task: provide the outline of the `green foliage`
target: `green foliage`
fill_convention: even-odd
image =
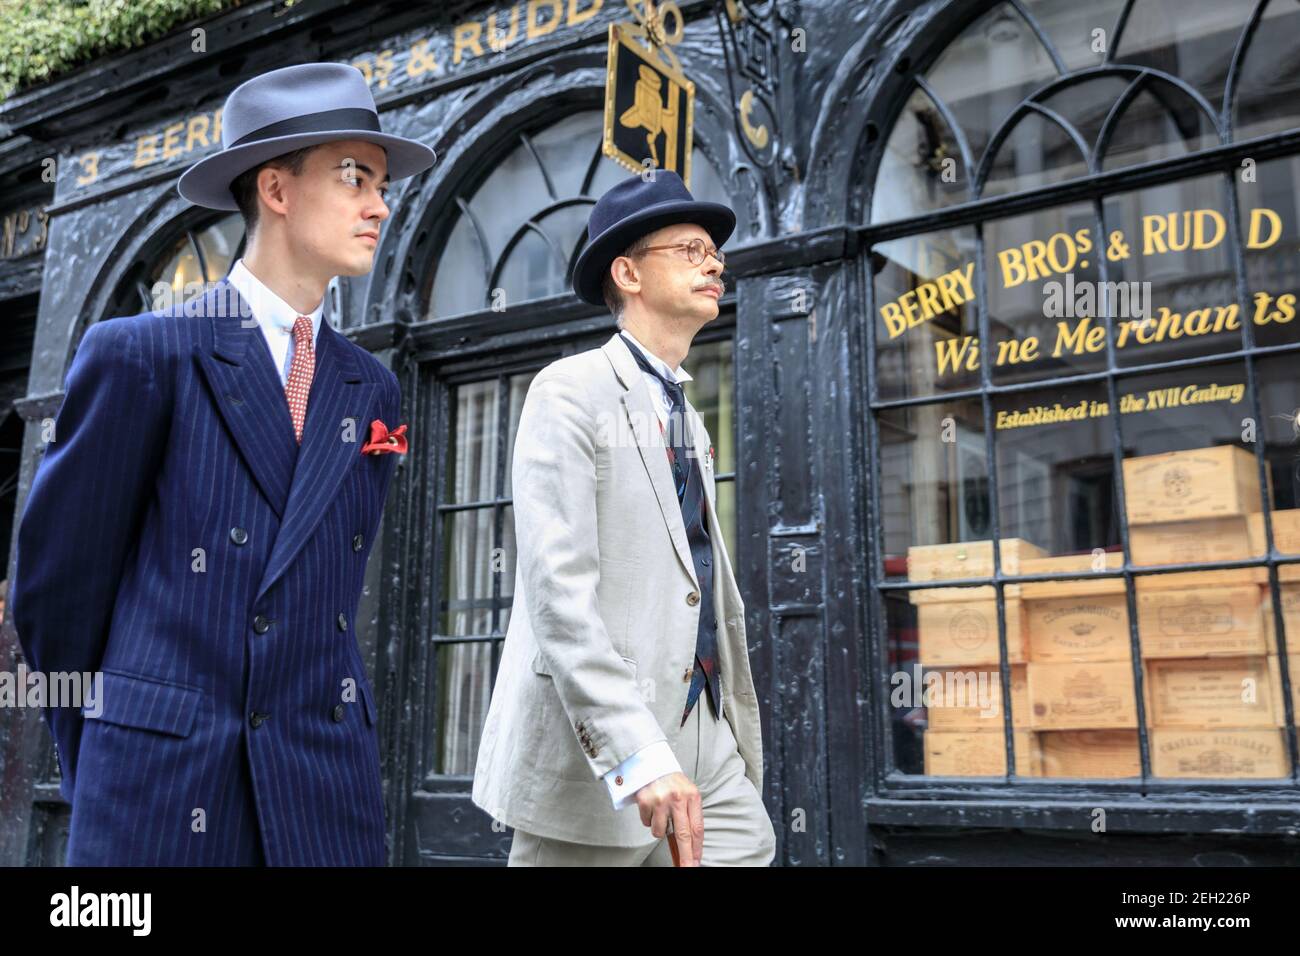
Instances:
[[[15,90],[42,82],[99,57],[140,46],[165,35],[186,22],[210,16],[239,5],[242,0],[0,0],[0,99],[8,96]]]

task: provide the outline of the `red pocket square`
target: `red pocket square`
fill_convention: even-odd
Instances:
[[[370,438],[360,451],[364,454],[368,453],[376,455],[384,453],[394,453],[403,454],[407,452],[406,424],[401,425],[391,432],[381,420],[376,419],[371,424]]]

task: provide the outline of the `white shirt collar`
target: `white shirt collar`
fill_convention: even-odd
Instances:
[[[233,265],[227,278],[246,301],[258,322],[268,334],[273,332],[287,336],[291,334],[293,326],[299,313],[249,271],[240,257]],[[306,313],[312,322],[313,347],[316,344],[323,316],[324,296],[312,313]]]
[[[692,381],[692,377],[679,365],[675,371],[670,370],[667,363],[651,352],[626,328],[619,332],[635,345],[655,369],[659,371],[667,380],[682,383]]]

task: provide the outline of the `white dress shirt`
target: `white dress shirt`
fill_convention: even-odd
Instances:
[[[250,272],[241,258],[234,263],[227,278],[245,300],[262,331],[274,364],[279,372],[282,384],[286,384],[291,366],[294,350],[292,330],[299,313]],[[312,320],[312,341],[315,348],[323,315],[324,296],[308,317]]]
[[[680,765],[667,741],[656,741],[631,755],[604,775],[615,809],[620,809],[632,803],[637,790],[663,776],[681,771]],[[662,382],[652,374],[642,369],[643,378],[662,425],[666,429],[672,400]],[[680,366],[674,371],[669,369],[666,363],[643,346],[630,332],[625,330],[621,332],[667,380],[683,383],[693,379]],[[621,779],[622,783],[615,783],[616,779]]]

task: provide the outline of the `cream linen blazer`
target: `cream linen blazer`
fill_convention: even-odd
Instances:
[[[616,812],[602,776],[644,746],[663,739],[676,748],[694,657],[699,610],[698,586],[658,420],[639,367],[617,334],[600,348],[555,361],[533,379],[521,412],[511,469],[517,557],[513,604],[498,673],[478,751],[472,801],[502,823],[546,837],[589,844],[640,846],[654,841],[633,803]],[[693,407],[688,406],[691,435],[704,479],[714,572],[714,592],[724,719],[729,722],[750,780],[761,794],[763,766],[760,719],[746,645],[744,607],[718,524],[709,437]],[[695,706],[709,706],[703,694]]]

